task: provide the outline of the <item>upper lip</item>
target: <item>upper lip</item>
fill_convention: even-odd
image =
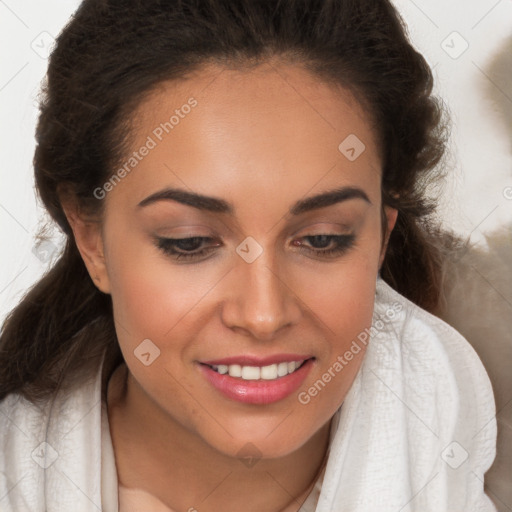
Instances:
[[[204,361],[200,361],[200,363],[212,366],[227,365],[227,366],[237,364],[241,366],[257,366],[261,367],[284,362],[291,362],[296,361],[300,362],[311,358],[314,356],[286,353],[276,354],[263,357],[248,355],[233,356],[219,359]]]

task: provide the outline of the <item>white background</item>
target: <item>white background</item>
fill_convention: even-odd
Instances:
[[[484,235],[500,228],[510,229],[512,219],[512,0],[396,0],[396,4],[407,24],[413,44],[422,52],[433,69],[436,82],[436,91],[446,103],[452,115],[452,136],[448,162],[450,174],[440,212],[445,224],[476,243],[485,243]],[[48,220],[35,197],[32,163],[38,91],[46,70],[46,56],[54,37],[58,34],[80,2],[59,0],[32,1],[0,0],[0,227],[1,239],[0,266],[0,322],[26,291],[56,259],[58,250],[48,259],[53,246],[43,246],[33,252],[39,227]],[[52,235],[57,250],[62,240],[57,227]]]

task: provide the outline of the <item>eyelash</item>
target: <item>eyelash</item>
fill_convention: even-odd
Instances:
[[[176,239],[156,237],[156,246],[166,254],[177,260],[190,260],[199,259],[214,249],[211,247],[201,249],[203,250],[192,252],[180,252],[175,249],[180,243],[201,242],[210,241],[214,239],[210,237],[198,237],[200,236]],[[315,253],[318,256],[326,258],[340,256],[354,246],[356,236],[354,234],[340,235],[318,234],[320,235],[310,235],[304,236],[299,239],[307,239],[309,241],[318,237],[327,237],[329,242],[334,241],[336,245],[331,249],[314,249],[302,246],[306,251]]]

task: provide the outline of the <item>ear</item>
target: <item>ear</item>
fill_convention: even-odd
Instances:
[[[100,221],[84,215],[80,210],[79,204],[74,194],[70,192],[69,188],[59,187],[59,198],[67,219],[73,231],[75,242],[90,276],[97,288],[104,293],[110,293],[110,284],[108,276],[104,252],[103,238]]]
[[[388,206],[384,206],[384,213],[385,219],[383,219],[383,227],[386,226],[386,232],[384,233],[385,239],[382,245],[381,251],[379,259],[379,271],[381,267],[385,258],[386,253],[390,236],[393,229],[396,223],[397,218],[398,214],[398,210],[394,208]]]

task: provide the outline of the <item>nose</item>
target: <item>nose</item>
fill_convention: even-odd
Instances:
[[[222,321],[228,327],[262,341],[271,340],[284,328],[298,323],[301,317],[300,303],[287,282],[286,276],[281,274],[264,251],[256,260],[251,263],[240,261],[235,269],[230,273],[230,280],[227,291],[228,299],[224,301],[222,311]]]

